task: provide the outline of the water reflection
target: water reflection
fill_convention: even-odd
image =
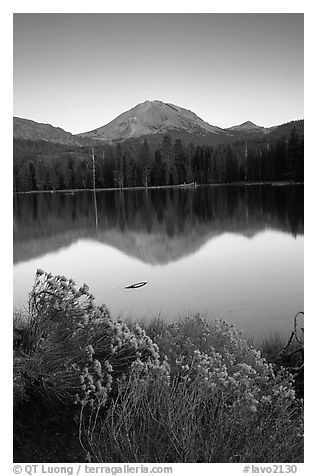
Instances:
[[[303,234],[303,189],[300,185],[295,187],[277,186],[253,186],[241,187],[203,187],[188,190],[172,189],[143,191],[97,192],[95,197],[93,193],[63,194],[42,194],[16,195],[14,199],[14,262],[19,262],[56,250],[82,238],[90,238],[104,242],[144,261],[154,264],[164,264],[194,252],[208,240],[227,232],[237,233],[251,237],[265,229],[273,229],[289,233],[295,236]],[[148,244],[142,252],[135,240],[131,240],[129,233],[142,234],[142,240]],[[160,236],[160,242],[153,240],[154,236]]]
[[[37,267],[74,278],[80,284],[87,281],[99,302],[105,302],[113,314],[154,315],[159,313],[172,320],[178,313],[199,311],[227,318],[254,335],[278,330],[287,335],[292,317],[303,305],[303,186],[269,186],[221,186],[182,190],[176,189],[105,192],[69,194],[41,194],[17,195],[14,199],[14,299],[17,307],[23,304],[31,287]],[[149,285],[137,290],[124,290],[126,285],[145,280]]]

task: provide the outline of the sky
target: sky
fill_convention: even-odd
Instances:
[[[221,127],[229,127],[249,120],[259,125],[267,127],[304,118],[304,16],[300,13],[241,13],[145,14],[16,13],[14,17],[14,72],[14,115],[57,126],[73,133],[85,132],[106,124],[123,112],[146,100],[159,100],[172,103],[191,110],[208,123]]]

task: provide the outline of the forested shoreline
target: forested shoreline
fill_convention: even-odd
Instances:
[[[184,184],[217,184],[241,182],[278,182],[282,181],[297,182],[304,182],[304,138],[294,128],[289,135],[269,142],[266,138],[238,141],[234,143],[214,146],[186,145],[179,139],[174,139],[169,135],[164,136],[159,147],[150,143],[145,139],[141,142],[128,142],[112,144],[98,144],[93,147],[95,166],[96,188],[117,188],[173,186]],[[93,188],[93,175],[92,146],[73,147],[49,142],[15,139],[13,150],[14,161],[13,166],[13,192],[68,190]]]

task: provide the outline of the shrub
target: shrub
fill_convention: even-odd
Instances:
[[[104,413],[94,406],[82,417],[82,444],[96,462],[244,462],[301,461],[303,448],[302,407],[295,397],[292,376],[282,368],[277,372],[263,359],[258,351],[248,345],[234,326],[219,320],[208,322],[198,316],[168,325],[160,323],[149,325],[150,333],[158,345],[162,356],[167,355],[161,362],[161,367],[147,367],[142,364],[143,378],[134,368],[128,379],[120,381],[118,394],[121,398],[111,401]]]
[[[207,321],[200,316],[192,317],[170,324],[158,321],[149,324],[146,331],[137,324],[128,325],[120,321],[113,321],[106,306],[96,306],[87,284],[77,288],[73,280],[38,270],[30,296],[27,316],[17,315],[14,324],[14,398],[16,413],[23,421],[23,405],[33,402],[33,409],[39,404],[54,412],[64,424],[78,416],[80,444],[88,461],[100,462],[301,462],[303,457],[303,415],[302,402],[295,397],[293,376],[282,367],[275,368],[262,357],[260,352],[247,343],[233,325],[221,320]],[[19,431],[25,431],[25,425],[16,425]]]
[[[15,392],[18,401],[35,393],[52,406],[58,402],[83,404],[94,399],[104,404],[108,396],[115,388],[117,379],[123,374],[129,373],[132,363],[136,361],[156,361],[158,357],[158,348],[138,325],[131,329],[120,321],[112,321],[106,306],[96,306],[87,285],[76,288],[74,281],[63,276],[54,276],[38,269],[33,288],[30,294],[28,314],[24,319],[23,327],[19,329],[19,336],[15,340],[15,357],[14,362]],[[16,334],[19,326],[15,325]]]

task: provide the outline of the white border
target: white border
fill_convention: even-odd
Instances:
[[[2,354],[3,374],[1,398],[2,420],[2,454],[6,456],[3,462],[8,470],[3,474],[12,474],[12,420],[11,416],[12,374],[12,359],[8,357],[12,352],[11,336],[12,308],[12,184],[12,100],[13,96],[12,57],[12,12],[72,12],[76,13],[115,12],[135,13],[140,12],[168,12],[191,13],[206,12],[239,13],[305,13],[305,176],[305,308],[306,320],[305,324],[306,334],[305,357],[306,362],[305,383],[305,464],[300,466],[298,474],[313,475],[314,454],[315,450],[314,439],[315,430],[313,417],[316,413],[315,394],[315,361],[317,305],[315,297],[316,291],[315,271],[316,267],[316,213],[315,209],[316,197],[317,159],[315,138],[316,134],[316,92],[315,54],[317,20],[312,2],[268,0],[264,2],[246,1],[229,1],[213,2],[209,1],[181,2],[163,0],[158,3],[150,4],[143,1],[122,1],[118,2],[92,1],[42,1],[8,1],[2,4],[0,17],[2,77],[1,124],[2,139],[6,146],[2,147],[1,168],[1,203],[2,221],[1,248],[2,332],[1,350]],[[201,474],[210,474],[210,470],[217,474],[242,474],[242,465],[215,464],[211,465],[200,464],[197,468]],[[191,474],[196,465],[175,465],[174,474]]]

